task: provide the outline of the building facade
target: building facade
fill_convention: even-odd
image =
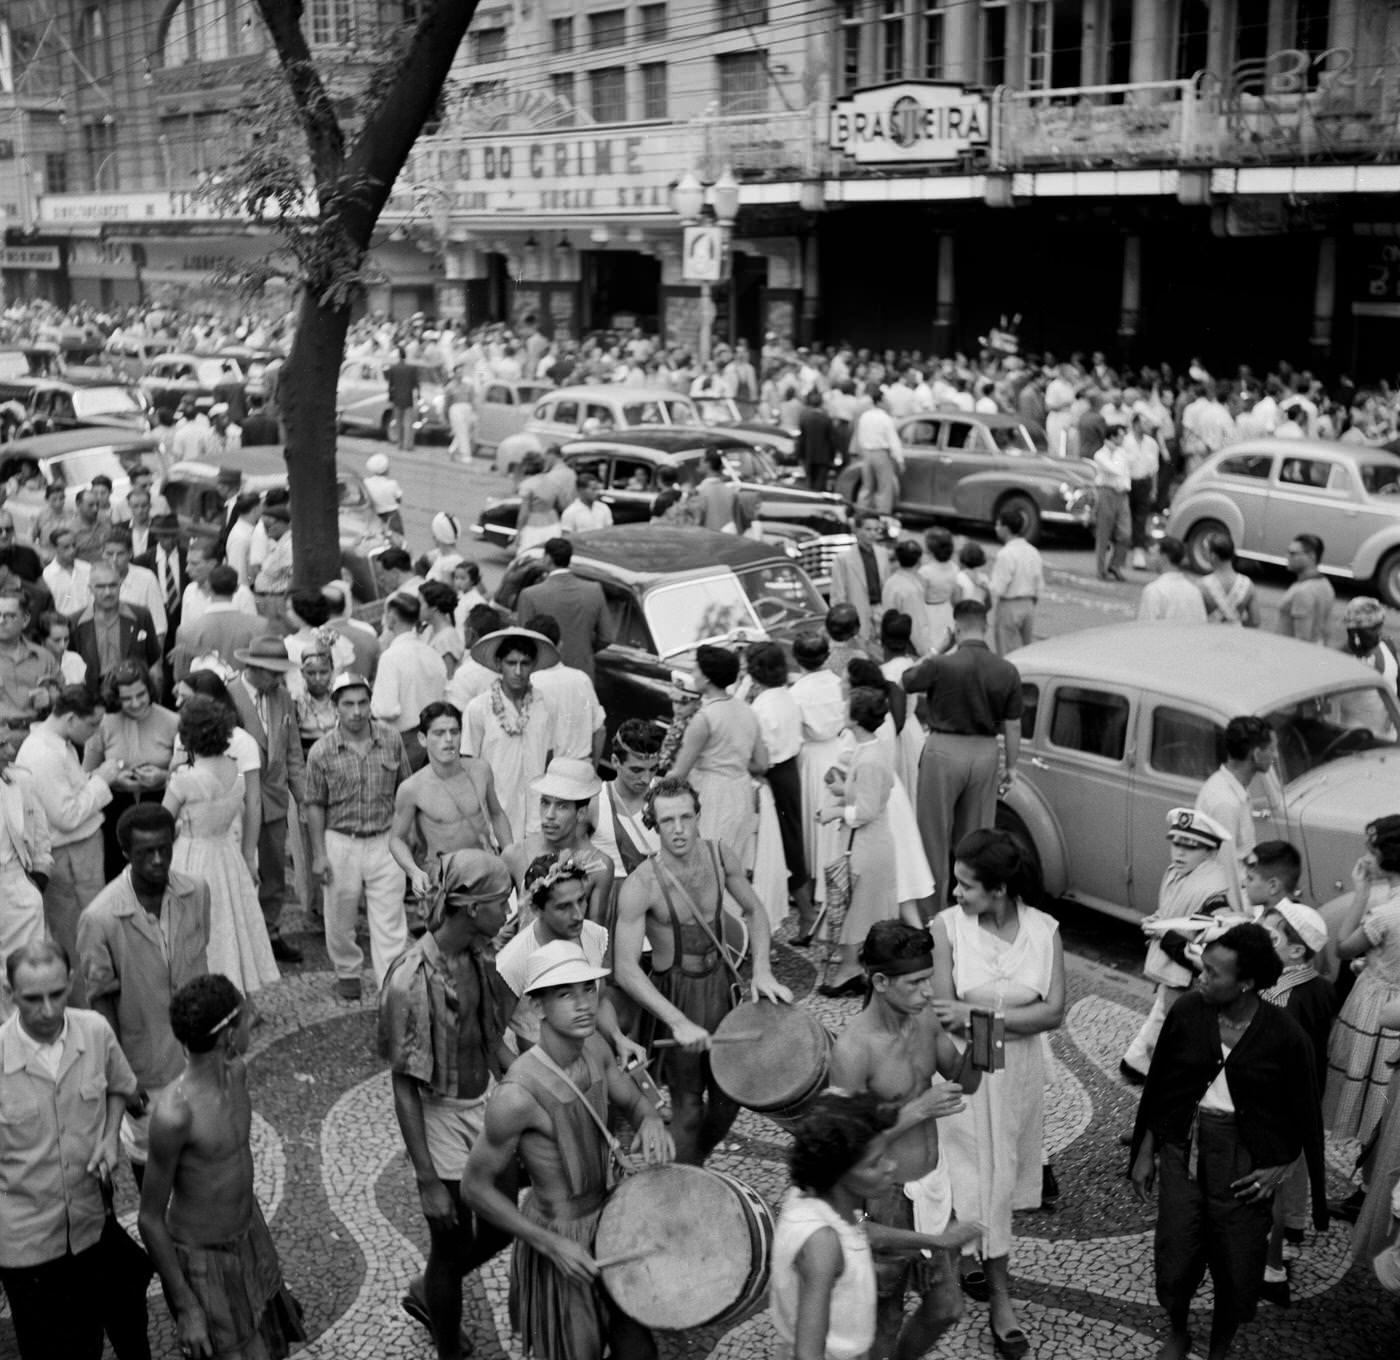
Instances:
[[[555,334],[636,323],[691,344],[710,305],[717,336],[784,336],[951,352],[1015,316],[1025,346],[1056,351],[1106,349],[1133,359],[1268,364],[1282,358],[1374,374],[1387,369],[1400,321],[1400,222],[1391,206],[1400,181],[1400,7],[1390,0],[659,0],[482,0],[433,129],[421,138],[387,209],[367,306],[395,316],[420,310],[467,321],[533,317]],[[13,0],[0,33],[0,203],[6,222],[5,289],[114,302],[154,299],[217,306],[211,263],[266,255],[270,238],[256,223],[220,221],[197,191],[240,138],[253,136],[267,42],[249,0]],[[741,185],[726,280],[712,291],[688,279],[672,189],[688,173],[711,185],[728,169]],[[324,69],[353,74],[378,26],[404,18],[403,0],[306,0],[305,33]]]

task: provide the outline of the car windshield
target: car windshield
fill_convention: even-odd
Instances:
[[[693,403],[698,410],[700,419],[705,425],[709,426],[738,423],[742,418],[730,398],[701,396],[693,399]]]
[[[983,427],[985,431],[999,451],[1016,455],[1029,455],[1037,452],[1024,427],[1020,425],[989,425]]]
[[[644,602],[644,612],[660,657],[665,658],[688,652],[705,643],[736,641],[741,633],[750,640],[767,636],[742,583],[733,573],[727,573],[660,586],[649,593]]]
[[[1364,751],[1396,747],[1400,724],[1400,705],[1394,692],[1379,684],[1360,684],[1326,690],[1301,702],[1265,715],[1278,736],[1280,774],[1286,784],[1333,761]]]
[[[48,469],[49,480],[60,482],[70,487],[80,486],[90,482],[97,474],[105,474],[116,483],[125,483],[128,479],[127,471],[110,446],[105,446],[66,454],[50,462]]]
[[[197,379],[202,385],[212,387],[222,383],[244,381],[244,375],[237,361],[230,358],[200,359],[196,366]]]
[[[74,413],[79,418],[91,418],[104,415],[141,415],[144,409],[138,395],[130,388],[115,386],[74,389],[72,395]]]
[[[764,454],[749,446],[736,446],[721,449],[720,453],[727,473],[741,480],[762,483],[776,481],[777,475],[774,465]],[[698,480],[704,475],[701,465],[702,449],[679,455],[679,461],[690,470],[688,474]]]
[[[623,403],[620,408],[623,424],[627,426],[661,424],[693,425],[700,423],[698,414],[688,398],[658,399]]]
[[[759,620],[768,631],[796,626],[825,618],[826,607],[810,581],[800,569],[788,562],[777,562],[739,571],[738,576]]]
[[[1368,495],[1392,498],[1400,497],[1400,456],[1387,459],[1378,459],[1374,461],[1359,461],[1358,468],[1364,489]]]

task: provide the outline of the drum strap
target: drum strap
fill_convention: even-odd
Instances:
[[[732,959],[728,947],[718,938],[714,929],[708,924],[692,899],[690,899],[692,919],[699,925],[733,979],[731,990],[736,1007],[742,1000],[746,991],[743,979]],[[706,841],[711,857],[717,884],[718,905],[716,922],[723,908],[724,874],[720,855],[716,842]],[[674,923],[677,919],[675,909],[666,882],[667,872],[662,866],[659,853],[654,857],[657,880]]]
[[[635,1174],[638,1168],[608,1127],[606,1121],[599,1116],[592,1104],[564,1069],[557,1064],[542,1046],[537,1044],[533,1047],[539,1059],[573,1091],[580,1104],[598,1128],[620,1170],[626,1175]]]

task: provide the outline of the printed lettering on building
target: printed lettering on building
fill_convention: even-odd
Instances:
[[[991,109],[985,96],[956,84],[941,82],[902,82],[855,91],[835,101],[831,109],[829,144],[861,164],[939,162],[953,161],[988,142]]]

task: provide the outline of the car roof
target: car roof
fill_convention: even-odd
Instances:
[[[942,419],[947,418],[964,420],[970,423],[999,428],[1018,427],[1024,424],[1021,417],[1001,412],[978,412],[944,407],[928,412],[918,412],[902,419]]]
[[[3,446],[4,455],[9,456],[23,455],[38,459],[55,457],[75,451],[107,447],[120,451],[135,449],[154,452],[159,446],[159,438],[153,434],[136,432],[125,433],[118,428],[101,427],[64,431],[29,437],[11,442]]]
[[[681,399],[691,401],[687,395],[665,387],[626,386],[617,384],[595,384],[562,387],[549,391],[547,395],[555,398],[562,397],[574,399],[612,399],[620,403],[653,400],[670,400]]]
[[[752,450],[753,446],[749,441],[701,427],[683,426],[642,426],[606,436],[567,441],[560,449],[566,456],[573,453],[639,450],[675,455],[713,448]]]
[[[621,579],[641,580],[713,567],[726,567],[736,570],[757,564],[792,561],[780,551],[754,540],[710,530],[669,524],[653,525],[631,524],[572,536],[575,563],[590,561],[606,567]]]
[[[1126,623],[1061,634],[1014,651],[1009,657],[1023,675],[1149,689],[1217,711],[1230,710],[1238,714],[1263,714],[1327,686],[1376,679],[1375,672],[1346,653],[1261,631],[1210,624],[1160,623]]]
[[[1242,441],[1231,445],[1214,455],[1212,465],[1231,456],[1246,453],[1284,454],[1294,456],[1316,455],[1351,459],[1361,454],[1378,454],[1385,458],[1397,456],[1396,451],[1385,446],[1368,445],[1342,441],[1302,438],[1260,438]]]

